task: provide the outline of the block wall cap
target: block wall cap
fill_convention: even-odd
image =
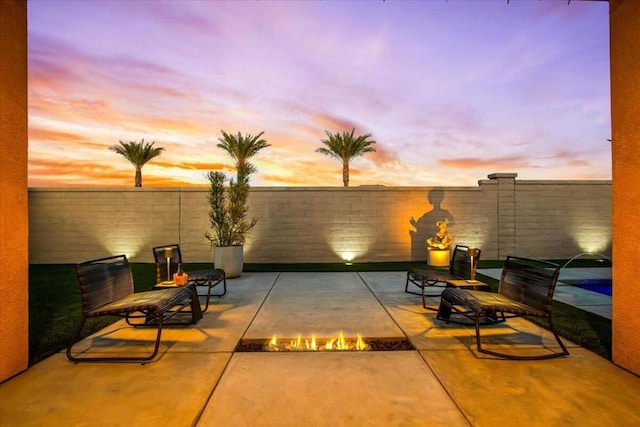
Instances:
[[[519,175],[516,173],[492,173],[494,174],[489,174],[488,177],[489,179],[508,178],[514,178],[514,179]]]

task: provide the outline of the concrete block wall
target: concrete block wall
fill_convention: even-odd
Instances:
[[[417,240],[417,251],[412,245],[411,231],[416,231],[409,221],[413,217],[417,219],[433,208],[427,201],[427,196],[434,188],[393,188],[372,186],[368,187],[338,188],[293,188],[264,191],[258,190],[252,193],[252,211],[261,219],[253,233],[251,241],[247,248],[247,258],[260,260],[260,262],[318,262],[341,262],[346,253],[352,253],[355,261],[396,261],[426,258],[426,234]],[[481,192],[476,188],[451,188],[444,191],[445,197],[443,207],[457,205],[461,202],[485,204],[477,195]],[[463,219],[458,223],[453,224],[450,231],[458,241],[466,240],[473,235],[469,222]],[[428,225],[434,230],[436,217]]]
[[[473,187],[390,187],[374,186],[352,187],[253,187],[249,199],[250,215],[259,220],[245,244],[245,262],[254,263],[342,262],[349,252],[355,262],[426,260],[426,238],[436,233],[435,222],[447,218],[455,242],[481,248],[483,259],[501,259],[510,254],[543,258],[569,258],[581,252],[594,251],[610,255],[611,235],[611,183],[607,181],[516,181],[516,174],[493,174]],[[29,190],[30,226],[30,263],[70,263],[124,252],[135,262],[153,262],[151,247],[180,242],[185,262],[211,262],[214,254],[203,234],[208,228],[207,188],[129,188],[125,189],[33,189]]]
[[[527,181],[516,183],[516,251],[524,256],[535,258],[569,258],[581,253],[600,253],[610,256],[612,251],[612,223],[611,182],[593,181],[556,182],[550,181]]]
[[[30,242],[29,259],[30,263],[73,263],[88,259],[122,253],[130,254],[134,260],[140,256],[143,251],[149,251],[148,256],[143,260],[152,259],[150,243],[155,241],[178,240],[179,223],[177,190],[169,189],[155,189],[151,191],[133,191],[133,189],[30,189],[29,194],[29,204],[31,211],[29,217]]]

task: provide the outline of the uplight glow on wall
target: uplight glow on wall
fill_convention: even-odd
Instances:
[[[125,254],[130,261],[143,254],[140,253],[145,250],[149,251],[148,257],[152,257],[151,248],[154,246],[150,243],[151,231],[137,222],[133,221],[122,221],[113,226],[106,232],[101,232],[96,236],[98,240],[105,248],[110,255],[114,255]]]
[[[328,242],[333,251],[339,259],[347,263],[352,263],[366,255],[369,251],[373,238],[370,234],[371,232],[368,226],[352,224],[350,225],[343,225],[341,229],[332,232]]]
[[[595,224],[591,223],[586,225],[581,223],[572,224],[570,232],[582,252],[590,254],[595,254],[605,252],[611,245],[612,236],[611,233],[611,226],[604,224]]]

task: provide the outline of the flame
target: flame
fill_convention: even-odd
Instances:
[[[268,349],[276,351],[299,350],[319,351],[322,350],[367,350],[367,345],[359,332],[355,341],[348,341],[345,337],[344,332],[340,331],[338,337],[333,337],[328,339],[324,342],[324,346],[317,339],[315,334],[312,335],[310,340],[307,338],[303,339],[300,333],[296,339],[291,339],[288,344],[278,344],[276,333],[273,335],[268,345]]]
[[[336,346],[338,350],[341,350],[348,349],[348,347],[344,335],[343,331],[340,331]]]
[[[307,350],[317,350],[317,346],[316,339],[315,335],[312,335],[311,342],[310,344],[308,340],[305,340],[305,346]]]
[[[365,350],[367,346],[362,337],[358,332],[357,337],[356,346],[356,350]]]
[[[302,341],[301,336],[299,333],[298,336],[296,340],[291,340],[290,344],[290,348],[293,349],[297,349],[301,348],[301,343]]]
[[[336,339],[337,338],[332,338],[326,342],[325,347],[326,350],[333,350],[333,346]]]

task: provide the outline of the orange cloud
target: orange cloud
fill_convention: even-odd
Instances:
[[[172,177],[149,175],[145,175],[143,169],[143,186],[146,187],[202,187],[207,184],[196,184],[188,180],[177,177]],[[131,178],[131,182],[133,182],[133,175]]]
[[[93,101],[81,98],[47,97],[31,92],[30,91],[29,102],[29,111],[30,115],[37,114],[45,117],[54,118],[61,121],[73,121],[95,123],[102,125],[105,123],[126,123],[127,121],[122,117],[114,112],[106,101]]]
[[[521,156],[510,156],[512,157],[494,158],[459,158],[455,159],[451,158],[445,159],[439,159],[438,162],[441,166],[456,169],[473,169],[496,170],[503,170],[505,169],[516,170],[520,168],[529,168],[531,166],[526,158]]]
[[[29,173],[43,171],[50,174],[54,169],[56,173],[71,176],[80,176],[87,173],[102,177],[113,177],[113,175],[118,169],[111,166],[103,162],[93,162],[89,160],[84,160],[79,162],[60,159],[52,159],[36,158],[30,157],[29,162]]]
[[[578,167],[585,166],[589,166],[590,163],[578,157],[582,155],[579,153],[574,153],[564,150],[557,150],[550,158],[563,164],[567,166]]]
[[[317,114],[313,117],[313,121],[319,125],[323,128],[331,132],[341,132],[346,131],[350,132],[354,127],[358,132],[360,126],[354,122],[325,114]]]
[[[186,162],[175,163],[159,161],[153,161],[154,165],[161,167],[174,169],[191,170],[200,170],[202,171],[228,169],[228,166],[222,163],[184,163]]]
[[[135,170],[128,165],[118,168],[102,163],[96,163],[88,161],[79,162],[36,158],[30,158],[29,163],[29,186],[89,187],[98,186],[133,186]],[[155,187],[188,186],[202,186],[202,183],[194,183],[190,180],[174,174],[170,176],[162,176],[150,172],[150,168],[142,168],[143,186]],[[171,168],[176,168],[176,165],[170,164]]]
[[[320,185],[318,184],[309,184],[308,176],[297,175],[288,177],[272,174],[267,174],[263,177],[265,181],[272,185],[297,186],[307,186]]]
[[[190,134],[197,133],[202,130],[201,126],[189,120],[182,120],[165,117],[153,117],[147,118],[139,116],[135,121],[140,124],[149,129],[156,129],[164,131],[172,131],[176,133],[189,135]]]
[[[85,144],[91,144],[91,142],[84,136],[73,133],[44,129],[32,126],[30,126],[28,130],[28,135],[29,139],[35,139],[52,141],[73,142]]]
[[[325,186],[342,185],[342,170],[339,162],[327,158],[326,162],[307,160],[270,165],[264,168],[269,173],[263,174],[257,174],[255,178],[269,185],[313,186]],[[319,160],[323,160],[319,153]]]
[[[33,34],[29,34],[30,39],[29,66],[28,70],[29,90],[44,88],[48,88],[66,82],[74,81],[81,77],[75,70],[80,68],[67,66],[72,50],[68,45],[63,45],[44,38],[40,38]],[[65,52],[67,58],[61,58],[60,52]],[[40,48],[33,48],[32,46],[38,44]],[[50,58],[57,58],[57,61]]]
[[[191,94],[177,89],[166,86],[156,85],[138,85],[137,88],[141,91],[145,91],[154,94],[159,94],[167,97],[174,98],[192,98]]]
[[[389,150],[383,145],[379,141],[374,146],[375,152],[365,154],[366,158],[370,159],[375,163],[373,164],[379,165],[396,162],[399,159],[396,153]]]
[[[124,170],[120,171],[102,163],[93,163],[89,161],[75,162],[58,159],[54,160],[37,158],[29,158],[29,186],[36,186],[109,186],[116,185],[127,180],[132,183],[134,174],[133,169],[129,172]]]

